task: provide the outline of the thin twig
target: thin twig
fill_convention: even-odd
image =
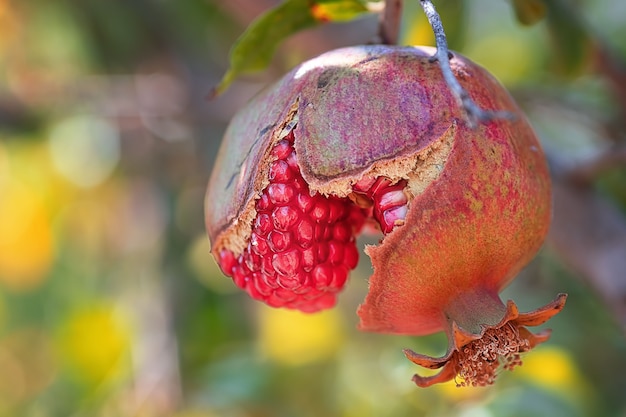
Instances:
[[[379,28],[379,34],[381,43],[389,45],[394,45],[398,44],[399,30],[401,21],[402,5],[402,0],[385,0],[384,9],[382,13]]]
[[[626,282],[623,278],[626,267],[626,221],[617,207],[590,187],[582,187],[563,178],[556,177],[553,182],[554,215],[547,242],[549,247],[557,253],[564,263],[571,268],[594,290],[600,295],[622,329],[626,334]]]
[[[590,184],[600,176],[604,172],[626,166],[626,146],[613,146],[596,156],[584,162],[572,167],[564,173],[566,178],[577,184]]]
[[[460,84],[453,73],[450,64],[450,59],[452,55],[448,48],[447,40],[443,26],[440,17],[431,1],[429,0],[419,0],[420,4],[423,9],[434,32],[437,50],[435,54],[432,58],[433,61],[438,61],[440,67],[445,81],[448,86],[457,99],[460,105],[467,114],[467,121],[470,127],[475,128],[478,122],[484,122],[496,119],[513,119],[512,113],[505,111],[492,111],[483,109],[472,100],[468,93]]]

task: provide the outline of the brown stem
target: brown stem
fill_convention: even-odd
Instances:
[[[589,160],[574,166],[562,173],[564,178],[571,181],[575,184],[586,185],[592,184],[601,174],[609,170],[626,166],[626,146],[614,146]]]
[[[391,45],[398,44],[399,33],[401,21],[402,7],[402,0],[385,0],[385,6],[381,18],[379,28],[379,34],[381,41],[381,43]]]
[[[595,66],[597,72],[605,76],[613,85],[613,92],[621,107],[621,114],[626,117],[626,63],[622,60],[611,50],[607,44],[597,37],[595,40]]]

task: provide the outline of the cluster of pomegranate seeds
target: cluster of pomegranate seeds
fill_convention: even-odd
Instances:
[[[343,288],[350,271],[356,267],[359,258],[355,237],[364,224],[367,214],[372,213],[385,235],[405,217],[407,199],[402,191],[406,185],[406,180],[393,184],[386,178],[382,177],[363,180],[355,185],[354,191],[364,196],[372,207],[370,211],[355,204],[348,198],[329,197],[319,194],[311,195],[309,187],[301,175],[293,145],[293,131],[275,145],[271,152],[273,159],[269,172],[269,184],[263,191],[256,203],[256,216],[248,246],[237,258],[230,250],[221,250],[218,263],[225,274],[231,276],[237,286],[247,291],[252,298],[263,301],[272,307],[285,307],[310,313],[335,306],[337,293]]]
[[[343,288],[350,270],[356,267],[358,260],[355,236],[365,221],[363,210],[352,204],[350,200],[324,196],[320,194],[311,195],[308,185],[301,176],[293,146],[293,131],[288,136],[278,142],[272,150],[273,161],[269,173],[270,183],[263,191],[256,203],[257,214],[248,246],[237,259],[229,250],[222,251],[219,262],[223,271],[232,277],[236,285],[245,290],[255,299],[261,300],[274,307],[284,307],[312,312],[332,307],[336,301],[336,294]]]
[[[373,203],[373,217],[378,223],[383,233],[387,234],[392,231],[395,226],[403,224],[408,210],[407,205],[408,199],[404,191],[407,184],[407,180],[402,180],[394,184],[386,177],[377,177],[375,178],[364,178],[353,186],[353,191],[357,194],[363,195]]]

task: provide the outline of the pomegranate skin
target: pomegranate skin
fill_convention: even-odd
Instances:
[[[361,330],[416,335],[425,335],[445,329],[451,305],[468,293],[478,290],[493,299],[532,258],[540,247],[548,230],[551,214],[551,199],[549,175],[544,155],[531,128],[525,118],[513,104],[504,90],[480,68],[465,66],[462,72],[457,69],[456,73],[464,87],[480,106],[489,109],[504,109],[515,115],[515,121],[494,121],[479,125],[475,130],[469,128],[461,121],[456,122],[454,144],[440,176],[411,201],[405,224],[386,237],[381,245],[365,249],[374,267],[368,295],[358,311]],[[496,324],[480,316],[480,308],[476,305],[477,315],[463,327],[469,331],[478,331],[477,324]],[[440,83],[435,89],[446,89]]]

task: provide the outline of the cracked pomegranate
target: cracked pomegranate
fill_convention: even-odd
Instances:
[[[439,67],[429,59],[434,49],[380,46],[338,49],[300,65],[275,85],[259,95],[233,119],[227,131],[209,185],[206,202],[207,227],[214,254],[222,270],[252,297],[273,306],[312,312],[332,307],[358,257],[355,239],[367,223],[376,225],[384,236],[379,245],[365,248],[374,268],[368,295],[358,311],[361,330],[420,336],[446,330],[450,347],[443,358],[431,358],[406,349],[405,356],[416,364],[442,372],[430,377],[413,377],[420,387],[453,379],[460,385],[490,385],[500,369],[512,369],[521,363],[521,355],[549,337],[548,331],[534,335],[526,328],[543,323],[563,308],[566,296],[562,294],[544,308],[521,314],[512,300],[505,305],[497,295],[537,252],[547,232],[550,216],[550,182],[545,159],[533,131],[506,91],[483,69],[458,55],[451,60],[453,71],[473,99],[485,109],[507,110],[515,116],[513,120],[494,120],[470,129],[440,73]]]

